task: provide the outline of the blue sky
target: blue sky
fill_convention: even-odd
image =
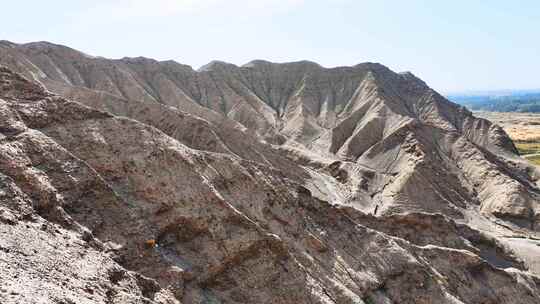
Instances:
[[[328,0],[107,0],[81,1],[65,0],[31,1],[19,0],[2,2],[3,15],[0,21],[0,38],[16,42],[26,42],[44,40],[67,45],[90,54],[113,58],[128,56],[145,56],[160,60],[173,59],[196,68],[212,60],[221,60],[241,65],[254,59],[264,59],[279,62],[302,60],[313,60],[327,67],[353,64],[369,61],[382,63],[396,71],[411,71],[436,89],[444,93],[459,91],[540,88],[540,0],[507,1],[491,0],[452,1]]]

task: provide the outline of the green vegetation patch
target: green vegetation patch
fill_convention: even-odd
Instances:
[[[521,155],[533,154],[540,153],[540,142],[516,142],[515,145]]]
[[[475,96],[461,95],[448,96],[449,99],[468,108],[473,111],[511,112],[525,112],[540,113],[540,92],[521,92],[523,93],[515,92],[519,94],[512,94],[507,96],[487,95]]]
[[[540,155],[532,155],[534,156],[525,157],[528,161],[536,165],[540,166]]]

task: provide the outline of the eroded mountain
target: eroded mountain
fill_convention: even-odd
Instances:
[[[380,64],[367,63],[351,67],[327,69],[310,62],[278,64],[258,60],[241,67],[216,61],[198,70],[171,61],[161,62],[144,58],[107,59],[89,56],[73,49],[43,42],[22,45],[0,42],[1,81],[0,172],[2,177],[0,254],[2,266],[1,298],[14,303],[44,299],[65,303],[145,303],[537,303],[540,298],[537,235],[540,209],[536,170],[520,160],[510,139],[499,127],[444,99],[411,73],[395,73]]]

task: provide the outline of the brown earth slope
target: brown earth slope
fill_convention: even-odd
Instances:
[[[197,71],[173,62],[159,62],[143,58],[115,60],[92,57],[65,47],[44,43],[22,45],[0,42],[0,62],[51,90],[81,103],[70,101],[51,93],[7,69],[2,68],[0,123],[1,225],[2,299],[15,303],[47,299],[61,303],[77,302],[252,303],[538,303],[539,299],[539,278],[525,271],[536,271],[534,259],[516,249],[512,251],[503,236],[531,237],[539,227],[538,191],[525,164],[515,161],[515,148],[502,129],[445,100],[410,73],[397,74],[378,64],[363,64],[348,68],[326,69],[309,62],[278,64],[256,61],[242,67],[216,62]]]

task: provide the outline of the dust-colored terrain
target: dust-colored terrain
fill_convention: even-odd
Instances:
[[[491,112],[479,111],[474,113],[475,116],[487,119],[503,127],[504,129],[513,140],[517,142],[540,142],[540,114],[536,113],[503,112]]]
[[[540,165],[540,114],[536,113],[525,113],[511,112],[507,113],[501,112],[474,112],[475,115],[489,120],[502,126],[514,142],[520,154],[525,158],[536,165]]]
[[[0,102],[0,303],[322,303],[328,304],[447,303],[540,303],[539,265],[540,197],[537,168],[524,161],[502,128],[445,99],[412,73],[396,73],[378,63],[328,69],[307,61],[279,64],[258,60],[240,67],[216,61],[198,71],[172,61],[161,62],[145,58],[106,59],[87,55],[66,47],[43,42],[22,45],[0,41]]]

